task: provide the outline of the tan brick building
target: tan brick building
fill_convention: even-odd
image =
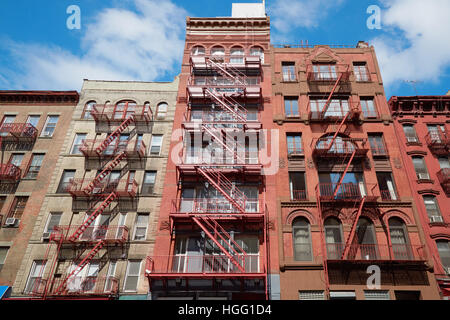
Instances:
[[[80,100],[73,115],[70,127],[61,138],[64,142],[51,178],[47,192],[13,288],[13,296],[28,296],[52,298],[131,298],[135,299],[146,298],[148,288],[143,276],[145,259],[152,250],[155,234],[174,115],[178,84],[178,77],[172,82],[162,83],[85,80],[80,94]]]
[[[41,206],[44,200],[51,177],[64,141],[64,135],[68,129],[80,95],[75,91],[54,92],[46,91],[0,91],[0,155],[1,161],[0,166],[0,286],[12,286],[22,260],[35,223],[39,221],[39,214]]]

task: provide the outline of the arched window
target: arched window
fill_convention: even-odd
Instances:
[[[164,102],[160,103],[159,103],[157,107],[156,118],[159,120],[163,120],[166,116],[168,108],[168,104]]]
[[[230,63],[235,64],[242,64],[244,61],[244,49],[241,47],[232,47],[230,51]]]
[[[224,62],[225,50],[223,47],[219,46],[214,46],[216,47],[211,48],[211,55],[214,59],[216,61],[220,62]]]
[[[82,119],[93,119],[92,115],[91,114],[93,108],[96,104],[96,101],[90,101],[85,104],[83,112]]]
[[[296,218],[293,222],[292,226],[293,242],[294,256],[294,260],[299,261],[311,261],[312,259],[311,237],[310,232],[310,225],[307,219],[303,218]]]
[[[324,225],[325,237],[327,248],[327,255],[328,259],[340,259],[342,255],[344,247],[342,232],[342,224],[337,218],[331,217],[325,220]]]
[[[201,46],[194,46],[192,49],[192,55],[204,55],[205,53],[205,48]]]
[[[388,224],[389,222],[389,230],[394,258],[398,260],[410,260],[412,257],[412,253],[410,249],[408,236],[406,226],[404,222],[398,218],[394,217],[389,219]]]
[[[136,102],[131,100],[124,100],[117,103],[114,109],[114,113],[113,118],[116,120],[126,119],[127,118],[135,113]]]
[[[250,50],[250,55],[253,56],[259,56],[261,60],[261,63],[264,63],[264,50],[260,47],[252,47]]]
[[[376,241],[376,237],[374,225],[370,219],[361,216],[357,224],[356,233],[357,240],[358,242],[358,246],[350,249],[356,254],[359,246],[360,253],[360,259],[365,260],[376,260],[379,255],[377,246]]]
[[[449,275],[450,275],[450,241],[446,240],[436,240],[436,243],[439,255],[445,272]]]

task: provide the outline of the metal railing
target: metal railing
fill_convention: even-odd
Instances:
[[[350,110],[351,113],[348,118],[349,121],[353,119],[355,115],[359,115],[361,113],[360,104],[359,102],[353,102],[345,100],[339,100],[339,104],[333,103],[332,99],[325,113],[323,113],[324,104],[326,100],[325,99],[322,105],[318,103],[310,101],[307,108],[308,115],[310,120],[324,120],[328,119],[337,120],[342,120],[347,114]]]
[[[91,225],[84,230],[82,234],[78,237],[77,242],[97,242],[101,240],[108,242],[124,242],[128,240],[129,232],[127,226],[93,226]],[[52,232],[51,237],[56,239],[60,239],[64,242],[70,241],[70,237],[82,226],[80,225],[75,225],[67,226],[59,225],[54,227]]]
[[[32,140],[36,139],[38,131],[32,124],[28,123],[5,123],[1,125],[0,130],[0,136],[5,137],[9,135],[17,139],[25,138],[26,139],[32,139]]]
[[[214,123],[217,127],[220,123],[224,129],[229,128],[236,128],[236,126],[242,127],[243,122],[240,122],[228,112],[222,111],[220,110],[216,111],[196,110],[192,110],[184,114],[184,122],[203,123]],[[258,112],[251,113],[247,109],[247,114],[246,123],[250,122],[255,122],[255,123],[260,121],[260,116]]]
[[[292,190],[291,200],[295,200],[293,201],[300,200],[306,200],[307,198],[306,190]]]
[[[327,260],[376,260],[381,261],[385,260],[392,261],[423,261],[427,260],[424,245],[397,244],[388,245],[370,244],[356,244],[350,245],[349,252],[346,257],[342,257],[345,249],[345,243],[330,243],[326,244],[327,256]]]
[[[134,121],[146,122],[150,122],[154,120],[153,113],[149,105],[132,105],[128,106],[126,110],[122,111],[122,110],[118,111],[115,105],[97,105],[99,104],[93,106],[90,112],[91,116],[97,121],[118,122],[122,122],[133,115]]]
[[[11,163],[6,163],[8,164],[0,164],[0,178],[1,182],[17,182],[21,177],[22,172],[20,168]]]
[[[103,152],[97,150],[100,149],[105,140],[93,140],[89,139],[87,140],[83,140],[79,149],[82,154],[86,157],[99,157],[101,158],[116,157],[119,153],[124,152],[126,153],[128,157],[136,156],[137,157],[145,157],[147,148],[143,140],[136,144],[136,140],[131,143],[127,141],[121,141],[117,138],[116,140],[111,143],[105,148]]]
[[[399,199],[395,191],[387,190],[380,189],[381,199],[384,201],[398,201]]]
[[[64,286],[63,290],[59,292],[55,292],[65,280],[66,276],[54,279],[49,283],[47,296],[106,296],[117,294],[119,289],[119,279],[115,277],[100,277],[96,276],[88,277],[71,277]],[[43,296],[48,280],[40,278],[34,279],[34,283],[29,290],[27,290],[23,293],[31,294],[34,296]]]
[[[440,183],[441,184],[445,186],[446,186],[447,189],[450,189],[450,168],[444,168],[437,172],[437,177]]]
[[[326,156],[347,156],[351,154],[356,150],[355,156],[365,156],[369,150],[366,144],[367,140],[365,139],[339,138],[335,139],[333,143],[332,138],[329,137],[325,138],[313,139],[314,149],[313,151],[315,155]]]
[[[185,198],[181,199],[174,199],[172,202],[172,213],[222,213],[226,214],[237,213],[238,211],[230,202],[230,201],[224,198]],[[262,200],[254,199],[247,199],[242,201],[243,205],[242,206],[245,210],[246,213],[262,213],[263,207]]]
[[[443,131],[439,129],[435,131],[430,131],[425,137],[426,142],[429,146],[433,146],[449,144],[450,142],[450,134],[449,130],[447,130]]]
[[[373,198],[377,198],[377,195],[373,192],[377,184],[368,184],[344,183],[341,184],[337,193],[334,197],[334,193],[338,184],[336,183],[319,183],[318,185],[320,198],[326,200],[358,200],[364,197]]]
[[[138,190],[138,184],[136,180],[130,180],[126,179],[118,180],[102,181],[95,184],[93,189],[91,193],[86,192],[85,190],[90,184],[90,183],[96,179],[87,179],[82,178],[78,179],[72,179],[67,183],[66,187],[66,191],[75,197],[98,196],[108,195],[115,191],[118,197],[136,197]]]
[[[348,81],[351,72],[349,69],[349,65],[345,64],[337,64],[329,65],[329,70],[327,71],[319,70],[314,67],[319,67],[322,65],[308,64],[306,70],[307,80],[310,82],[325,82],[336,81],[341,75],[341,81]]]

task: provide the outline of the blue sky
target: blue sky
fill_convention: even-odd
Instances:
[[[96,79],[156,81],[170,81],[179,73],[184,37],[185,16],[203,17],[230,16],[232,2],[260,2],[249,0],[197,0],[193,1],[181,0],[38,0],[2,0],[0,14],[0,89],[15,90],[80,90],[83,78]],[[298,43],[303,39],[312,44],[339,44],[356,45],[358,40],[364,40],[375,46],[383,77],[387,98],[392,95],[445,94],[450,88],[450,23],[447,15],[450,10],[450,1],[444,0],[267,0],[266,4],[271,20],[272,43]],[[69,5],[78,5],[81,10],[81,30],[69,30],[66,26],[67,15],[66,10]],[[368,29],[366,22],[370,15],[366,10],[371,5],[377,5],[381,10],[381,29]],[[406,81],[416,81],[415,85]]]

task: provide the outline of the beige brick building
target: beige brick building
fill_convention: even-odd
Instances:
[[[98,298],[145,299],[148,291],[148,286],[144,276],[145,258],[152,252],[167,161],[178,87],[178,77],[172,82],[163,83],[85,80],[80,95],[80,99],[75,111],[69,128],[61,138],[65,140],[53,173],[49,177],[49,186],[13,288],[13,297],[28,296],[54,298]]]
[[[39,223],[41,218],[39,214],[55,166],[64,141],[64,136],[70,125],[73,113],[80,97],[76,91],[53,92],[47,91],[0,91],[0,229],[0,286],[12,286],[32,234],[35,223]]]

